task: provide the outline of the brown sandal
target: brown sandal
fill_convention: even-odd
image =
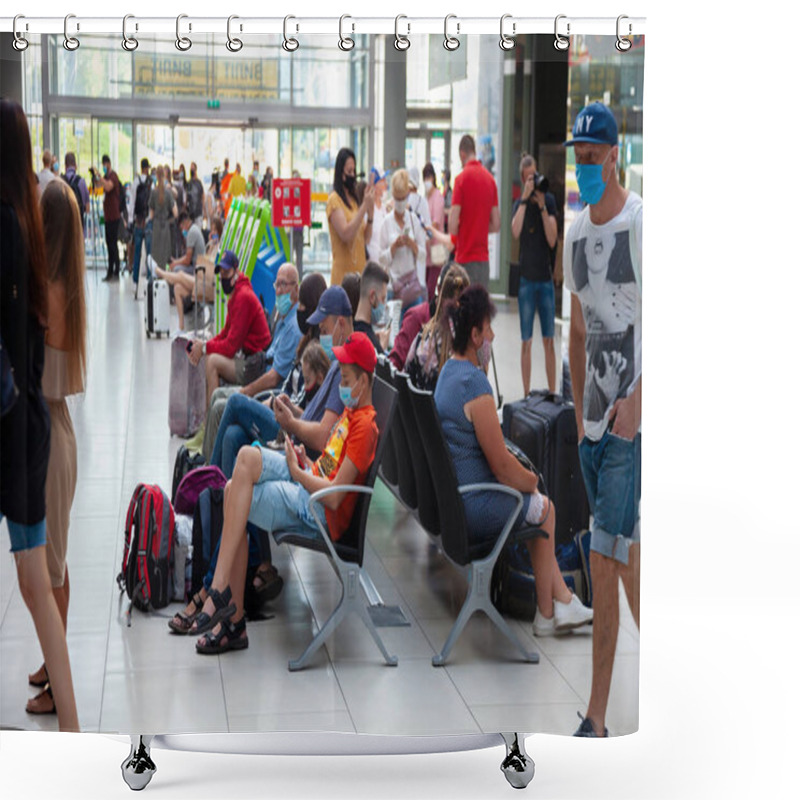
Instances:
[[[169,628],[175,633],[182,635],[187,635],[197,617],[202,610],[204,602],[199,592],[192,597],[190,602],[194,609],[194,611],[188,614],[183,611],[178,612],[168,624]]]
[[[56,708],[49,680],[45,685],[41,692],[29,700],[26,706],[26,712],[30,714],[43,715],[56,713]],[[35,704],[43,700],[45,696],[49,696],[52,706],[46,709],[37,709]]]
[[[261,565],[256,572],[253,579],[253,587],[261,603],[267,602],[273,600],[280,594],[284,583],[276,568],[271,565],[269,566]]]

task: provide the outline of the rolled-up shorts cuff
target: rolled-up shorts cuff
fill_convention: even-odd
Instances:
[[[44,519],[37,523],[29,525],[22,524],[14,522],[7,519],[11,544],[10,552],[14,553],[21,552],[45,545],[47,540],[46,533],[46,520]]]
[[[640,543],[640,525],[638,519],[634,526],[631,536],[615,535],[609,533],[595,524],[591,529],[590,549],[604,556],[615,560],[624,565],[628,564],[629,556],[628,556],[630,545]]]

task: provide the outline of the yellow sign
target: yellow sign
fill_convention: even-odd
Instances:
[[[278,65],[276,60],[257,59],[243,60],[187,57],[176,55],[135,56],[134,73],[134,95],[199,96],[209,98],[227,97],[245,99],[276,99],[278,95]]]

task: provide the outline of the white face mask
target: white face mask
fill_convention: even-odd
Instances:
[[[426,192],[430,192],[432,190],[433,186],[433,182],[430,180],[426,180],[424,183],[425,188]]]
[[[400,200],[396,199],[393,200],[394,206],[395,211],[401,214],[406,210],[408,203],[408,199]]]

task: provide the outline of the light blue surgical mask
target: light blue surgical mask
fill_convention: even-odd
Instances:
[[[608,181],[604,180],[602,176],[604,166],[606,159],[600,164],[578,164],[576,167],[576,177],[582,201],[590,205],[594,205],[600,201],[605,191]]]
[[[184,238],[187,238],[188,236],[188,230],[182,230],[182,234]]]
[[[323,349],[331,362],[335,357],[333,351],[333,338],[331,334],[325,335],[320,335],[320,344]]]
[[[276,295],[276,306],[280,316],[285,316],[290,310],[292,305],[291,294],[287,293],[284,294]]]
[[[371,309],[371,319],[372,325],[379,325],[382,323],[384,316],[386,307],[386,303],[381,303],[376,307]]]
[[[351,387],[347,387],[340,384],[339,387],[339,394],[343,404],[347,408],[353,410],[357,408],[359,401],[358,397],[353,397]]]

